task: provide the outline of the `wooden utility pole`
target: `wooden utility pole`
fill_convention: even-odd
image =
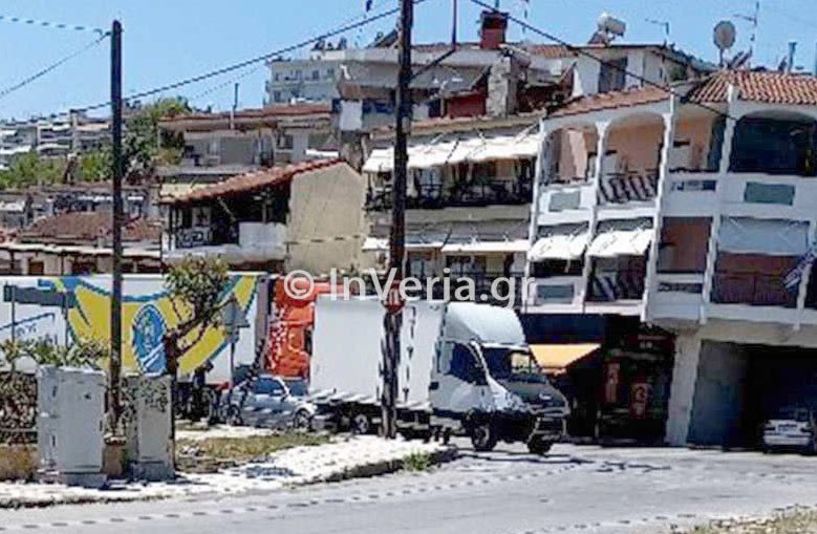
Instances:
[[[123,175],[122,146],[122,76],[121,23],[117,20],[113,20],[111,36],[111,101],[112,123],[112,250],[112,282],[110,320],[110,360],[108,369],[109,395],[109,415],[110,431],[116,433],[121,412],[122,323],[122,229],[123,221],[122,184]]]
[[[399,69],[396,96],[396,119],[394,157],[394,169],[392,207],[392,221],[390,233],[390,268],[394,274],[395,283],[399,283],[402,278],[405,258],[405,212],[407,181],[407,139],[410,127],[412,112],[412,101],[410,91],[410,83],[412,78],[411,49],[411,35],[413,20],[413,0],[401,0],[398,49]],[[398,382],[397,373],[400,357],[400,334],[402,322],[402,312],[391,313],[387,311],[384,321],[385,333],[383,368],[384,384],[382,398],[382,436],[389,438],[396,437],[396,404],[398,393]]]

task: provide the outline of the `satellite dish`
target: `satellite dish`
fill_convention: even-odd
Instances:
[[[730,48],[734,45],[736,36],[736,30],[734,24],[727,20],[722,20],[714,27],[713,38],[714,43],[721,53]]]

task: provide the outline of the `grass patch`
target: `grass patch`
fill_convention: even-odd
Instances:
[[[811,533],[817,532],[817,511],[801,509],[776,515],[769,518],[740,521],[742,520],[716,521],[704,526],[698,526],[686,532],[690,534],[780,534]]]
[[[176,448],[177,466],[179,470],[189,472],[213,472],[222,468],[235,466],[264,458],[268,455],[277,451],[300,446],[315,446],[325,444],[330,440],[327,436],[297,432],[290,432],[267,436],[258,436],[235,438],[222,437],[193,440],[182,439],[177,441]]]
[[[413,452],[403,459],[403,467],[406,471],[415,472],[424,472],[430,469],[432,463],[432,459],[430,454],[423,452]]]

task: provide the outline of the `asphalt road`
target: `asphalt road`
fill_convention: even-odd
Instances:
[[[61,507],[0,512],[0,532],[109,533],[175,533],[290,532],[299,534],[352,532],[359,533],[425,532],[448,533],[599,532],[668,532],[672,525],[692,526],[714,518],[768,514],[790,505],[817,505],[817,458],[793,455],[637,448],[608,449],[557,444],[548,457],[533,457],[518,447],[504,446],[493,452],[477,454],[465,448],[461,459],[424,474],[405,473],[305,488],[295,491],[230,497]]]

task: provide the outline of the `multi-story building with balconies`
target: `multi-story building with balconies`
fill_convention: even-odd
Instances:
[[[670,444],[756,445],[763,422],[786,408],[817,408],[817,283],[811,275],[817,220],[817,77],[772,72],[722,71],[704,80],[675,85],[671,91],[648,87],[575,98],[549,113],[542,121],[527,270],[533,280],[528,289],[524,313],[546,319],[562,315],[607,320],[609,345],[597,368],[601,398],[596,400],[598,414],[608,405],[659,434]]]

